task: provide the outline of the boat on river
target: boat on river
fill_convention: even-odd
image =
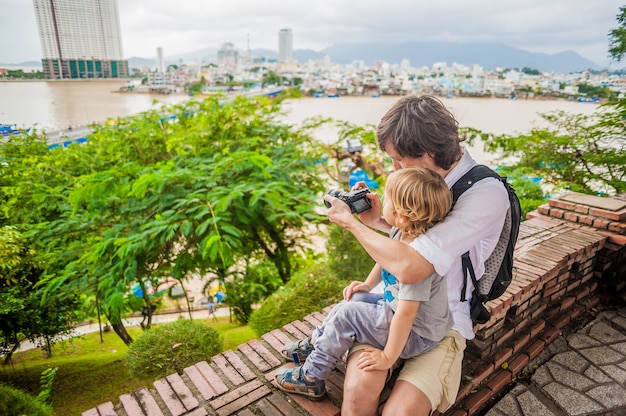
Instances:
[[[17,135],[30,132],[30,128],[26,129],[18,129],[16,124],[1,124],[0,122],[0,134],[4,136]]]

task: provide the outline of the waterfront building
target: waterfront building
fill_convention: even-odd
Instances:
[[[278,60],[281,62],[289,62],[293,60],[293,34],[292,29],[288,28],[284,28],[279,31],[279,56]]]
[[[108,78],[128,78],[128,63],[123,57],[117,0],[33,0],[43,55],[42,62],[44,76],[49,79]]]

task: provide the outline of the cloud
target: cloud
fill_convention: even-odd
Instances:
[[[490,0],[443,0],[416,2],[405,0],[361,0],[318,0],[314,2],[286,2],[282,0],[231,0],[225,3],[202,0],[118,0],[125,56],[155,57],[157,47],[163,47],[166,55],[181,54],[207,48],[219,48],[223,43],[232,42],[241,50],[248,47],[277,50],[279,29],[288,27],[294,31],[294,48],[319,50],[337,43],[427,41],[443,40],[459,42],[498,42],[534,52],[555,53],[572,50],[601,65],[607,65],[608,32],[617,26],[616,18],[620,6],[613,0],[598,0],[586,2],[573,2],[569,0],[536,0],[514,1]],[[39,60],[41,55],[32,1],[1,0],[0,15],[9,16],[0,27],[0,62],[19,62],[23,60]]]

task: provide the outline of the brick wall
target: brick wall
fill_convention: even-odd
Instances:
[[[476,339],[468,343],[464,364],[464,375],[457,402],[445,415],[461,416],[473,414],[507,386],[567,325],[595,307],[600,301],[625,300],[626,197],[601,198],[580,194],[570,193],[551,200],[534,212],[522,223],[516,251],[514,280],[503,296],[488,303],[492,313],[491,321],[476,328]],[[82,416],[207,415],[338,415],[341,407],[344,367],[338,368],[327,382],[328,395],[323,401],[313,402],[303,397],[284,394],[273,385],[273,375],[284,363],[279,354],[284,344],[308,336],[328,312],[329,308],[284,326],[238,347],[236,351],[228,351],[187,368],[182,375],[174,374],[156,381],[152,385],[121,396],[118,403],[109,402],[84,412]]]

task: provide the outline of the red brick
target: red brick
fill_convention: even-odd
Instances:
[[[597,228],[602,229],[608,229],[609,223],[610,222],[602,219],[595,218],[592,223],[588,225],[592,225]]]
[[[319,401],[312,401],[304,396],[298,395],[292,395],[289,397],[296,402],[308,412],[309,414],[317,416],[340,416],[340,409],[336,407],[333,403],[326,399]]]
[[[319,326],[322,324],[322,320],[321,322],[316,314],[311,314],[306,316],[303,319],[304,321],[309,323],[310,324],[314,327]]]
[[[458,392],[456,401],[457,403],[470,394],[474,388],[472,383],[470,382],[464,382],[462,381]]]
[[[525,350],[529,358],[529,360],[532,360],[538,356],[545,348],[545,342],[542,340],[536,340],[528,346]]]
[[[184,369],[184,373],[186,374],[205,400],[208,400],[212,398],[216,395],[216,392],[201,374],[195,366],[191,366]]]
[[[576,298],[571,296],[567,296],[563,298],[561,302],[561,309],[562,311],[566,311],[568,309],[576,302]]]
[[[578,222],[578,220],[579,216],[576,214],[572,212],[568,212],[564,214],[564,219],[573,222]]]
[[[543,319],[533,323],[530,328],[530,337],[534,339],[541,331],[543,331],[546,325],[546,323]]]
[[[511,357],[513,353],[513,349],[509,347],[504,347],[506,348],[502,348],[496,352],[494,359],[494,364],[496,368],[498,368]]]
[[[578,213],[587,214],[589,211],[589,207],[584,205],[577,205],[574,207],[574,211]]]
[[[548,204],[544,204],[537,207],[537,212],[538,212],[543,215],[549,215],[550,211],[550,207]]]
[[[247,366],[235,352],[231,350],[223,351],[223,355],[227,358],[229,362],[246,381],[250,381],[256,377],[252,370]]]
[[[593,224],[597,221],[600,221],[596,219],[594,222],[594,218],[590,216],[586,215],[579,215],[578,220],[579,223],[587,225],[595,225]]]
[[[217,374],[209,364],[205,360],[195,364],[195,366],[198,370],[202,376],[209,384],[214,392],[218,395],[227,392],[228,388]]]
[[[517,354],[530,340],[530,334],[526,333],[524,334],[519,334],[513,341],[513,350],[514,354]]]
[[[546,344],[549,344],[557,338],[560,334],[560,330],[554,327],[550,327],[544,332],[543,337],[544,341],[545,340]]]
[[[120,400],[121,404],[125,411],[128,416],[144,416],[144,412],[143,412],[139,403],[134,397],[128,394],[123,394],[125,395],[120,396]],[[155,408],[160,413],[153,413],[159,416],[164,416],[157,405]],[[97,412],[95,416],[99,416]]]
[[[490,380],[487,386],[494,395],[500,391],[512,380],[510,371],[499,371],[495,376],[495,377]]]
[[[263,372],[269,371],[272,367],[253,349],[247,344],[242,344],[236,348],[245,355],[247,359],[251,361],[256,368]]]
[[[626,217],[626,208],[619,211],[611,211],[602,209],[592,208],[588,211],[592,215],[604,218],[615,221],[623,221]]]
[[[509,363],[507,370],[511,372],[512,376],[516,376],[529,362],[529,358],[530,357],[525,354],[520,354],[522,355],[519,355],[511,361]]]
[[[163,414],[160,408],[155,399],[146,388],[141,388],[133,393],[133,397],[140,403],[144,412],[148,415],[163,416]]]
[[[303,333],[306,334],[306,337],[311,336],[313,329],[311,326],[302,321],[298,320],[292,322],[293,325],[299,330]]]
[[[472,394],[463,404],[463,406],[467,411],[470,415],[475,414],[491,397],[491,392],[488,388],[484,388]]]
[[[208,414],[205,408],[201,407],[187,413],[185,413],[185,416],[207,416]],[[242,413],[240,413],[240,416],[246,416],[246,414],[247,408],[242,415]]]
[[[243,408],[262,397],[271,393],[269,389],[262,384],[260,380],[256,379],[208,403],[216,410],[219,415],[229,415]]]
[[[551,302],[558,302],[562,298],[566,291],[566,288],[564,287],[562,288],[551,296],[550,299]]]
[[[166,376],[166,379],[169,384],[171,388],[176,394],[179,398],[185,409],[189,411],[198,407],[199,403],[180,376],[176,373]]]
[[[291,323],[289,323],[285,325],[284,324],[283,328],[286,332],[293,336],[298,340],[303,339],[308,337],[312,331],[308,333],[302,331],[296,326]]]
[[[179,399],[172,388],[165,379],[160,379],[153,382],[153,384],[159,395],[165,404],[172,416],[179,416],[185,413],[187,409]]]
[[[286,334],[281,331],[277,329],[272,331],[261,336],[261,338],[274,348],[278,353],[283,349],[284,345],[290,343],[295,342],[288,338]]]
[[[559,209],[554,208],[550,210],[550,216],[555,218],[562,219],[564,216],[566,211]]]
[[[256,404],[257,409],[261,411],[263,415],[268,416],[299,416],[301,413],[288,402],[277,394],[273,394],[268,397],[261,400]]]
[[[577,318],[582,314],[585,312],[586,308],[582,305],[578,304],[579,305],[575,305],[569,312],[570,318],[573,320]]]
[[[484,363],[478,367],[474,372],[472,379],[472,383],[474,387],[478,387],[484,380],[493,374],[494,370],[494,363]]]
[[[563,314],[551,320],[551,325],[560,330],[568,324],[571,322],[569,315],[565,314]]]
[[[576,204],[558,199],[559,198],[553,198],[548,201],[549,206],[554,207],[560,208],[571,211],[574,210]]]
[[[233,385],[239,385],[245,382],[244,378],[234,369],[223,354],[219,354],[212,357],[211,360],[224,374]]]
[[[539,316],[544,313],[547,308],[547,304],[546,303],[542,301],[531,314],[531,320],[534,320]]]

